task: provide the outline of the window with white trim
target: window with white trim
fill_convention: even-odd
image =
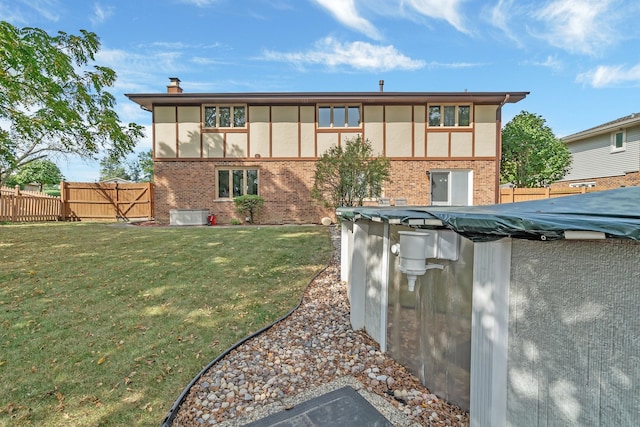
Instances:
[[[471,105],[438,105],[430,104],[428,107],[428,117],[427,121],[429,127],[467,127],[471,126]]]
[[[625,130],[619,130],[611,134],[611,152],[624,151],[626,148],[626,134]]]
[[[322,105],[318,107],[318,128],[359,128],[361,125],[361,110],[360,105]]]
[[[208,105],[204,107],[204,117],[203,124],[205,128],[242,128],[246,127],[246,107],[243,105]]]
[[[217,170],[217,187],[216,192],[217,198],[225,199],[237,197],[243,195],[258,195],[258,170],[246,168],[221,168]]]

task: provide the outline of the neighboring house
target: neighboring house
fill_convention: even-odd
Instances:
[[[574,187],[594,187],[598,190],[611,189],[623,186],[635,186],[640,185],[640,113],[636,113],[562,138],[567,145],[572,155],[572,163],[569,173],[561,180],[556,183],[551,187],[564,186],[568,185]]]
[[[405,199],[408,205],[464,205],[493,203],[497,201],[501,147],[501,108],[506,103],[515,103],[525,98],[528,92],[459,92],[455,93],[383,92],[381,80],[379,92],[223,93],[184,93],[177,78],[171,78],[166,93],[126,95],[153,115],[153,147],[156,220],[168,222],[170,209],[206,209],[217,216],[218,223],[225,224],[237,215],[232,198],[244,194],[258,194],[264,198],[265,205],[257,221],[263,223],[318,223],[322,217],[335,214],[310,198],[316,160],[332,146],[359,135],[372,143],[375,152],[391,159],[390,181],[380,196]]]
[[[118,183],[116,184],[125,183],[132,183],[132,181],[128,180],[118,177],[114,177],[112,178],[111,178],[100,181],[102,183]]]

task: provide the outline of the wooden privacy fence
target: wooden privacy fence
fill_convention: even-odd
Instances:
[[[38,192],[22,191],[18,185],[14,189],[3,187],[0,188],[0,221],[13,222],[57,221],[61,219],[62,205],[59,197],[51,196]]]
[[[66,220],[126,220],[143,218],[148,219],[153,218],[153,183],[97,183],[61,182],[62,218]]]
[[[562,188],[500,188],[500,203],[510,203],[533,200],[546,199],[560,197],[577,194],[583,194],[587,192],[595,191],[594,189],[585,187],[578,187],[576,188],[568,187]]]

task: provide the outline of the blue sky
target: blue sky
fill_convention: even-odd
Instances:
[[[385,80],[385,91],[530,91],[530,95],[521,103],[505,105],[503,112],[504,124],[523,110],[542,115],[558,138],[640,111],[640,2],[634,0],[124,0],[0,0],[0,18],[18,26],[35,26],[54,34],[59,30],[75,34],[82,28],[97,33],[102,44],[96,63],[116,70],[118,83],[111,91],[117,98],[117,111],[123,122],[134,122],[147,126],[147,135],[136,150],[150,149],[150,115],[126,98],[125,93],[164,93],[170,77],[180,77],[185,92],[378,91],[378,80]],[[99,176],[97,162],[56,159],[68,181],[95,181]]]

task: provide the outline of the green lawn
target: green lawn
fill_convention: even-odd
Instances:
[[[121,227],[100,223],[50,223],[0,226],[0,425],[92,426],[159,425],[175,400],[192,378],[215,357],[243,337],[280,317],[294,307],[308,281],[328,262],[332,250],[327,228],[308,226],[261,227]]]

